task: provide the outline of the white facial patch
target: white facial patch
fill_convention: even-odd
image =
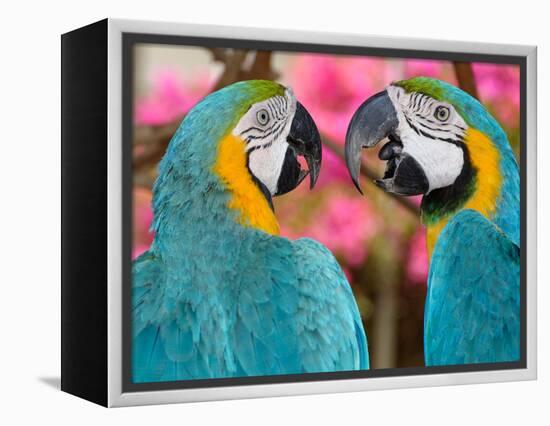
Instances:
[[[399,123],[396,133],[403,145],[403,152],[414,158],[421,166],[428,180],[429,186],[428,193],[434,190],[452,185],[461,173],[464,165],[464,152],[461,144],[468,126],[451,104],[438,101],[426,95],[417,92],[407,93],[403,88],[395,86],[388,86],[387,91],[397,112]]]
[[[259,103],[253,105],[241,119],[231,134],[242,138],[247,144],[246,149],[248,153],[249,168],[255,177],[263,183],[273,196],[277,191],[277,185],[282,169],[286,153],[289,146],[286,139],[291,127],[296,109],[296,100],[291,89],[287,87],[284,96],[276,96]]]

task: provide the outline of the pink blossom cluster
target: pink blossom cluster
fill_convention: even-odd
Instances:
[[[163,69],[155,73],[152,77],[152,87],[149,93],[145,97],[138,99],[135,108],[135,123],[138,125],[159,125],[167,123],[177,119],[186,113],[201,99],[210,92],[213,82],[213,75],[207,70],[199,71],[191,75],[181,74],[172,69]]]
[[[490,106],[496,115],[497,120],[509,129],[516,129],[519,125],[520,89],[520,75],[519,66],[515,65],[507,65],[480,63],[475,63],[473,66],[474,75],[481,100]]]
[[[148,189],[137,187],[135,187],[133,191],[133,243],[132,258],[134,259],[144,252],[148,250],[153,239],[153,234],[150,230],[151,223],[153,218],[153,214],[151,208],[151,193]]]
[[[410,241],[407,254],[406,274],[410,283],[417,284],[425,284],[427,280],[429,260],[427,251],[426,238],[426,230],[421,226],[419,226]]]
[[[321,54],[298,54],[287,71],[286,79],[292,87],[298,99],[311,113],[323,134],[338,143],[343,144],[348,124],[353,114],[362,102],[377,91],[382,89],[390,82],[399,78],[400,74],[387,60],[380,58],[354,57],[327,55]]]

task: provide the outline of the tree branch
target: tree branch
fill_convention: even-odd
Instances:
[[[243,79],[257,79],[274,80],[278,78],[278,74],[272,70],[271,63],[272,51],[257,51],[255,56],[255,60],[249,70],[243,72]]]
[[[460,88],[468,93],[475,98],[479,99],[478,93],[472,66],[470,62],[453,62],[454,69],[457,80]]]
[[[248,50],[236,49],[230,53],[226,51],[224,58],[225,67],[224,71],[217,82],[212,91],[218,90],[228,85],[240,80],[240,75],[242,67],[248,53]]]

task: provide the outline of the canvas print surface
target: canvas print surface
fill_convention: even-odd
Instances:
[[[142,43],[132,46],[132,230],[129,341],[129,378],[135,384],[238,378],[350,373],[350,377],[366,377],[377,372],[428,371],[432,368],[501,365],[521,361],[520,232],[520,66],[511,64],[279,51]]]

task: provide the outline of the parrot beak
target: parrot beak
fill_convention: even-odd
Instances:
[[[387,137],[390,141],[379,151],[379,158],[387,163],[383,179],[377,179],[374,183],[386,191],[402,195],[415,195],[427,192],[429,187],[427,177],[418,162],[411,156],[403,152],[403,145],[397,134],[399,123],[396,110],[388,92],[384,90],[368,99],[360,106],[354,114],[347,131],[345,146],[345,155],[347,167],[353,181],[358,190],[362,193],[359,182],[359,178],[361,163],[361,148],[370,148],[375,146]]]
[[[296,110],[287,139],[289,148],[286,154],[281,175],[279,178],[277,193],[274,195],[282,195],[294,189],[304,180],[306,176],[310,175],[310,190],[314,187],[320,171],[322,156],[322,147],[319,132],[313,119],[304,106],[297,101]],[[307,164],[308,170],[302,170],[300,164],[297,160],[297,156],[303,156]]]

